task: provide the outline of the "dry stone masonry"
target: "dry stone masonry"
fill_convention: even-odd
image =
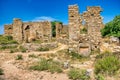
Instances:
[[[83,12],[83,14],[81,14],[79,13],[79,9],[77,5],[70,5],[68,10],[69,16],[69,52],[73,52],[72,51],[86,56],[90,54],[91,50],[95,50],[100,48],[99,47],[101,42],[101,36],[100,29],[104,27],[103,23],[102,22],[102,17],[100,16],[101,8],[98,6],[91,7],[87,7],[87,11]],[[87,34],[81,34],[80,31],[82,28],[82,27],[87,29]],[[84,25],[83,23],[84,21]]]
[[[47,21],[41,22],[25,22],[25,23],[21,21],[21,20],[16,18],[16,19],[13,20],[13,24],[7,25],[4,26],[5,35],[9,35],[13,36],[13,39],[19,42],[30,42],[35,39],[39,39],[43,41],[47,42],[51,41],[52,35],[51,24],[52,23]]]
[[[100,29],[104,27],[102,20],[102,16],[101,18],[100,13],[102,10],[100,6],[88,7],[87,6],[87,11],[86,11],[81,14],[80,14],[78,5],[74,4],[76,5],[69,5],[68,9],[68,13],[69,21],[68,25],[63,25],[62,23],[56,22],[55,27],[56,25],[56,41],[60,42],[61,43],[67,44],[69,47],[69,52],[75,52],[81,54],[85,56],[88,56],[90,54],[91,50],[98,50],[100,49],[101,41],[102,38],[101,37]],[[4,28],[5,35],[9,35],[13,36],[13,39],[19,42],[30,42],[37,39],[42,41],[45,42],[51,42],[52,36],[52,26],[51,22],[46,21],[40,22],[23,22],[19,19],[15,18],[13,21],[13,23],[9,25],[5,25]],[[86,33],[81,33],[81,30],[85,29],[86,29]]]

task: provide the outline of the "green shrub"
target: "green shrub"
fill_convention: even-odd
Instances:
[[[27,57],[37,58],[37,56],[35,54],[31,54]]]
[[[99,73],[96,77],[95,76],[96,80],[105,80],[104,76],[100,74]]]
[[[45,47],[43,48],[41,47],[36,50],[38,51],[49,51],[49,48]]]
[[[89,80],[90,78],[91,77],[86,75],[86,70],[75,69],[74,67],[74,69],[70,69],[70,71],[68,73],[69,78],[75,80]]]
[[[1,75],[5,74],[3,73],[3,69],[0,68],[0,75]]]
[[[33,66],[30,67],[30,69],[41,71],[46,70],[48,70],[49,66],[49,64],[47,60],[43,58],[43,59],[40,60],[37,65]]]
[[[16,49],[12,49],[11,48],[10,53],[18,52],[19,50],[15,48]]]
[[[22,60],[23,59],[22,55],[18,54],[16,57],[16,60]]]
[[[84,28],[80,30],[80,33],[83,34],[87,34],[87,30],[88,29]]]
[[[118,59],[119,58],[113,55],[108,55],[103,57],[102,58],[97,60],[95,64],[95,73],[97,74],[101,73],[102,74],[112,75],[116,73],[120,68],[120,60]]]
[[[18,42],[14,40],[13,40],[12,36],[0,36],[0,44],[18,44]]]
[[[41,59],[39,63],[38,61],[38,64],[34,66],[31,66],[30,69],[35,70],[42,71],[46,70],[52,73],[57,72],[58,73],[62,72],[62,70],[59,63],[57,62],[55,62],[51,60]]]
[[[10,49],[14,49],[18,46],[10,46],[4,45],[0,47],[0,50]]]
[[[21,48],[19,48],[21,52],[25,53],[27,49],[22,46],[19,47]]]
[[[39,44],[43,42],[40,40],[35,40],[31,42],[35,43],[39,43]]]
[[[14,50],[10,50],[10,53],[14,53]]]

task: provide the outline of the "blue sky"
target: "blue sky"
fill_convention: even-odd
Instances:
[[[80,12],[81,14],[84,11],[86,11],[87,6],[101,6],[103,10],[103,12],[101,12],[101,14],[104,18],[103,22],[105,23],[110,21],[115,17],[113,16],[120,15],[120,0],[0,0],[0,34],[3,34],[4,31],[2,30],[4,29],[3,26],[4,24],[8,24],[12,23],[14,17],[15,18],[21,18],[23,22],[24,21],[33,21],[50,20],[48,21],[56,20],[61,21],[65,24],[69,23],[68,22],[68,5],[77,4],[78,4]]]

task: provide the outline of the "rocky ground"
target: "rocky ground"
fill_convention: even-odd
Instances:
[[[66,56],[64,60],[64,58],[63,54],[62,55],[62,51],[59,55],[56,53],[60,51],[68,48],[68,46],[61,44],[56,49],[48,51],[40,52],[35,52],[33,51],[24,53],[20,52],[10,53],[10,51],[0,51],[0,69],[1,67],[4,71],[4,75],[0,75],[0,80],[70,80],[67,74],[67,70],[65,70],[61,73],[55,73],[53,74],[49,72],[45,71],[34,71],[29,69],[29,67],[39,61],[39,58],[35,58],[31,57],[28,56],[34,54],[36,56],[42,57],[49,58],[50,55],[54,56],[54,60],[58,60],[58,59],[62,61],[67,60]],[[83,61],[85,62],[80,62],[80,63],[76,61],[77,62],[71,62],[71,66],[77,68],[91,70],[93,72],[94,68],[93,69],[95,57],[97,55],[91,55],[89,60]],[[21,54],[23,56],[23,60],[16,60],[16,56],[19,54]],[[94,80],[94,77],[91,77],[91,80]],[[55,55],[58,55],[58,57],[57,59]],[[94,74],[93,73],[90,75],[94,76]],[[113,80],[115,79],[110,79]],[[62,56],[63,58],[61,58]],[[60,58],[62,59],[59,59]]]

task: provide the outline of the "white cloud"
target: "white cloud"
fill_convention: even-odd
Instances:
[[[40,16],[42,17],[37,17],[31,21],[34,21],[32,22],[41,21],[53,21],[57,20],[57,19],[47,16]]]

